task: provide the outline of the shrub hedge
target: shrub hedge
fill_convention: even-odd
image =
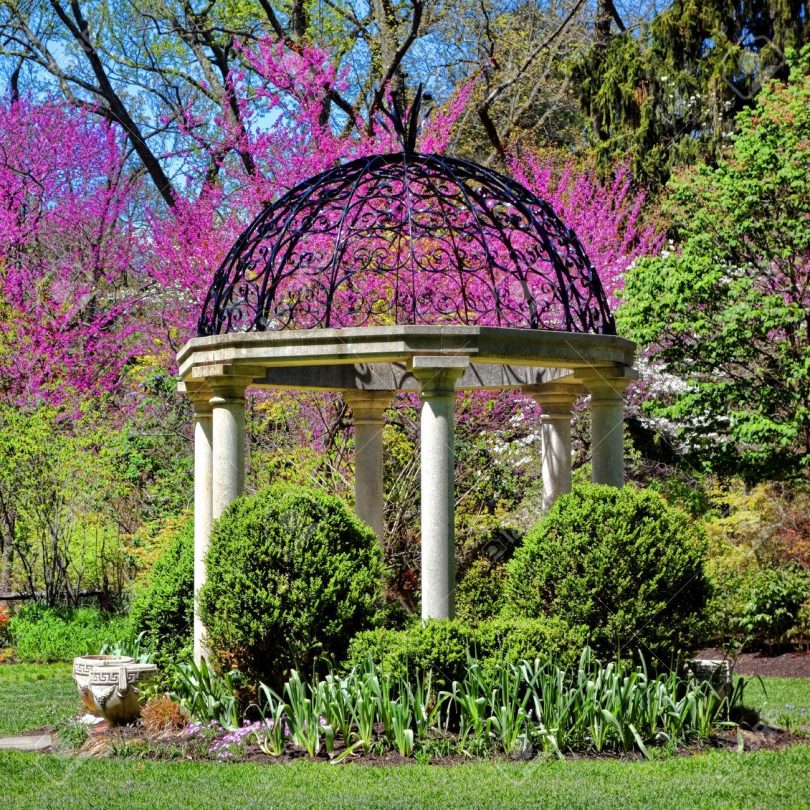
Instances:
[[[236,500],[213,526],[207,560],[207,581],[200,593],[200,611],[208,633],[208,645],[220,670],[240,669],[250,682],[261,681],[271,686],[280,686],[292,668],[308,673],[322,656],[337,662],[343,659],[353,634],[373,626],[381,606],[382,563],[380,545],[372,530],[359,521],[340,499],[318,491],[280,484]]]
[[[586,640],[584,628],[571,628],[557,619],[500,619],[474,624],[455,619],[431,621],[424,625],[416,624],[405,630],[376,629],[360,633],[352,639],[345,668],[362,668],[369,659],[393,676],[414,679],[417,674],[432,673],[434,687],[448,689],[454,680],[464,680],[469,656],[477,658],[486,672],[494,672],[506,662],[515,664],[522,659],[552,661],[564,668],[576,663]]]
[[[473,562],[464,575],[456,589],[456,617],[464,621],[475,623],[493,619],[501,612],[503,606],[506,571],[504,565],[494,562],[487,558],[480,558]]]
[[[528,534],[507,567],[505,615],[534,618],[552,615],[571,627],[586,627],[591,645],[599,655],[607,659],[634,654],[638,649],[648,661],[669,665],[683,652],[690,652],[698,641],[709,588],[704,569],[706,542],[702,531],[681,511],[671,507],[656,493],[627,486],[621,489],[598,485],[581,485],[562,497]]]

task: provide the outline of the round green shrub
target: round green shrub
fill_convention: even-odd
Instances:
[[[207,559],[207,581],[200,593],[200,613],[207,630],[209,648],[221,670],[238,669],[251,679],[279,688],[291,668],[309,674],[321,656],[342,661],[353,635],[374,625],[381,603],[382,563],[380,545],[372,530],[359,521],[340,499],[317,491],[281,484],[236,500],[213,526]]]
[[[193,519],[187,517],[178,525],[160,556],[152,567],[148,586],[135,598],[130,611],[131,628],[135,636],[143,632],[145,644],[155,650],[155,661],[164,672],[170,664],[190,659],[193,651],[194,562],[194,534]]]
[[[652,665],[671,665],[679,654],[690,651],[697,642],[709,588],[704,571],[707,544],[701,528],[693,525],[684,513],[667,505],[658,494],[628,486],[621,489],[599,485],[580,485],[562,497],[526,536],[523,544],[507,567],[505,614],[530,618],[557,617],[571,627],[587,627],[591,647],[604,658],[627,656],[639,651]]]

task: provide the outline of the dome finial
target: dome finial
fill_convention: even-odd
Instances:
[[[380,109],[393,125],[394,132],[399,139],[405,152],[410,153],[416,152],[416,143],[419,130],[421,106],[422,100],[431,101],[432,97],[428,94],[423,94],[423,86],[420,82],[413,102],[408,110],[404,110],[398,96],[394,94],[391,98],[391,109],[387,109],[384,105],[380,105]],[[425,120],[429,114],[429,110],[424,116]],[[386,130],[390,132],[386,125]]]

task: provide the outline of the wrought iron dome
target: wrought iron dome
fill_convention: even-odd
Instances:
[[[239,237],[215,275],[198,324],[198,335],[281,329],[403,324],[463,324],[615,334],[615,326],[602,285],[576,234],[562,223],[549,204],[507,176],[466,160],[411,151],[413,137],[408,137],[403,152],[361,158],[328,170],[306,180],[266,208]]]

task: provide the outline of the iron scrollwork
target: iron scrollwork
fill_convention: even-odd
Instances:
[[[615,326],[602,285],[576,234],[562,223],[548,204],[516,181],[473,162],[406,150],[402,152],[362,158],[325,171],[300,184],[265,209],[236,241],[214,278],[197,327],[200,335],[281,329],[401,324],[468,324],[615,334]]]

